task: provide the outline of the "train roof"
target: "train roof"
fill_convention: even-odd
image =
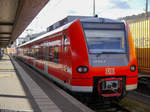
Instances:
[[[67,16],[67,17],[53,24],[47,28],[47,31],[51,31],[58,28],[59,27],[60,27],[68,23],[78,19],[82,22],[98,22],[113,23],[123,23],[123,22],[119,20],[115,20],[106,18],[101,18],[90,16]]]
[[[82,22],[93,22],[98,23],[96,22],[105,23],[123,23],[123,21],[110,19],[105,18],[101,18],[89,16],[67,16],[67,17],[59,21],[47,28],[48,32],[48,33],[42,35],[34,39],[23,44],[17,47],[21,47],[23,46],[31,43],[43,38],[53,34],[54,33],[56,33],[64,29],[67,29],[72,23],[73,22],[78,19]]]
[[[36,41],[48,36],[61,31],[68,28],[72,23],[72,22],[69,23],[61,27],[56,29],[56,30],[51,31],[39,36],[36,38],[35,38],[32,40],[20,45],[17,47],[21,47],[24,46],[33,42],[37,42]]]

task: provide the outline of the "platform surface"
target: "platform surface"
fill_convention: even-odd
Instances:
[[[14,111],[33,111],[32,108],[31,103],[30,105],[29,99],[26,94],[21,83],[16,74],[16,72],[11,62],[9,57],[6,55],[4,55],[2,59],[1,61],[0,59],[0,110],[3,111],[1,110]]]

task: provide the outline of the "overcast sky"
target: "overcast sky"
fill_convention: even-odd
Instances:
[[[52,24],[60,20],[69,15],[75,15],[88,16],[92,16],[93,14],[93,0],[50,0],[48,3],[41,11],[37,16],[31,23],[27,28],[27,29],[33,29],[33,31],[30,31],[28,30],[28,33],[34,33],[39,32],[45,29]],[[105,17],[109,18],[116,19],[120,17],[123,17],[131,15],[135,15],[141,13],[145,11],[145,4],[146,0],[95,0],[96,8],[96,15],[97,13],[99,17]],[[27,31],[26,31],[20,36],[25,36],[27,33]]]

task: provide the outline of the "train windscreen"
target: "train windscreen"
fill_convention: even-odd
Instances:
[[[126,34],[125,25],[122,23],[115,23],[109,24],[105,23],[82,23],[83,28],[85,36],[89,54],[90,65],[98,67],[103,66],[127,66],[129,61],[128,60],[127,39],[128,41]]]
[[[126,38],[125,40],[125,34],[124,25],[122,24],[102,24],[96,23],[98,24],[94,23],[84,23],[83,25],[85,36],[86,38],[89,51],[93,53],[107,52],[107,51],[110,52],[124,52],[126,51],[125,46],[126,43],[125,42]]]

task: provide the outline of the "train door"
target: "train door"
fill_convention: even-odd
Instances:
[[[36,42],[35,50],[36,49],[35,53],[36,51],[35,56],[36,54],[35,58],[36,56],[36,60],[35,64],[36,68],[40,68],[40,60],[41,56],[40,47],[40,41],[38,41],[39,42]]]
[[[62,57],[63,63],[62,61],[63,65],[63,73],[65,80],[66,83],[68,83],[69,76],[70,70],[71,72],[70,61],[71,63],[70,58],[70,46],[69,42],[70,44],[69,39],[67,35],[64,35],[63,40],[63,46],[62,50],[63,48],[62,52],[63,51],[62,55],[63,53]]]
[[[45,47],[45,61],[44,59],[45,63],[44,66],[46,74],[47,72],[48,74],[48,62],[49,58],[48,57],[48,49],[49,51],[48,47]]]
[[[41,52],[40,64],[40,68],[43,72],[44,70],[44,47],[42,45],[40,48]],[[42,44],[42,43],[41,42],[41,44]]]
[[[34,58],[33,62],[33,66],[36,67],[36,59],[37,55],[36,57],[37,49],[36,51],[37,47],[36,49],[36,43],[34,43],[33,46],[33,58]]]

